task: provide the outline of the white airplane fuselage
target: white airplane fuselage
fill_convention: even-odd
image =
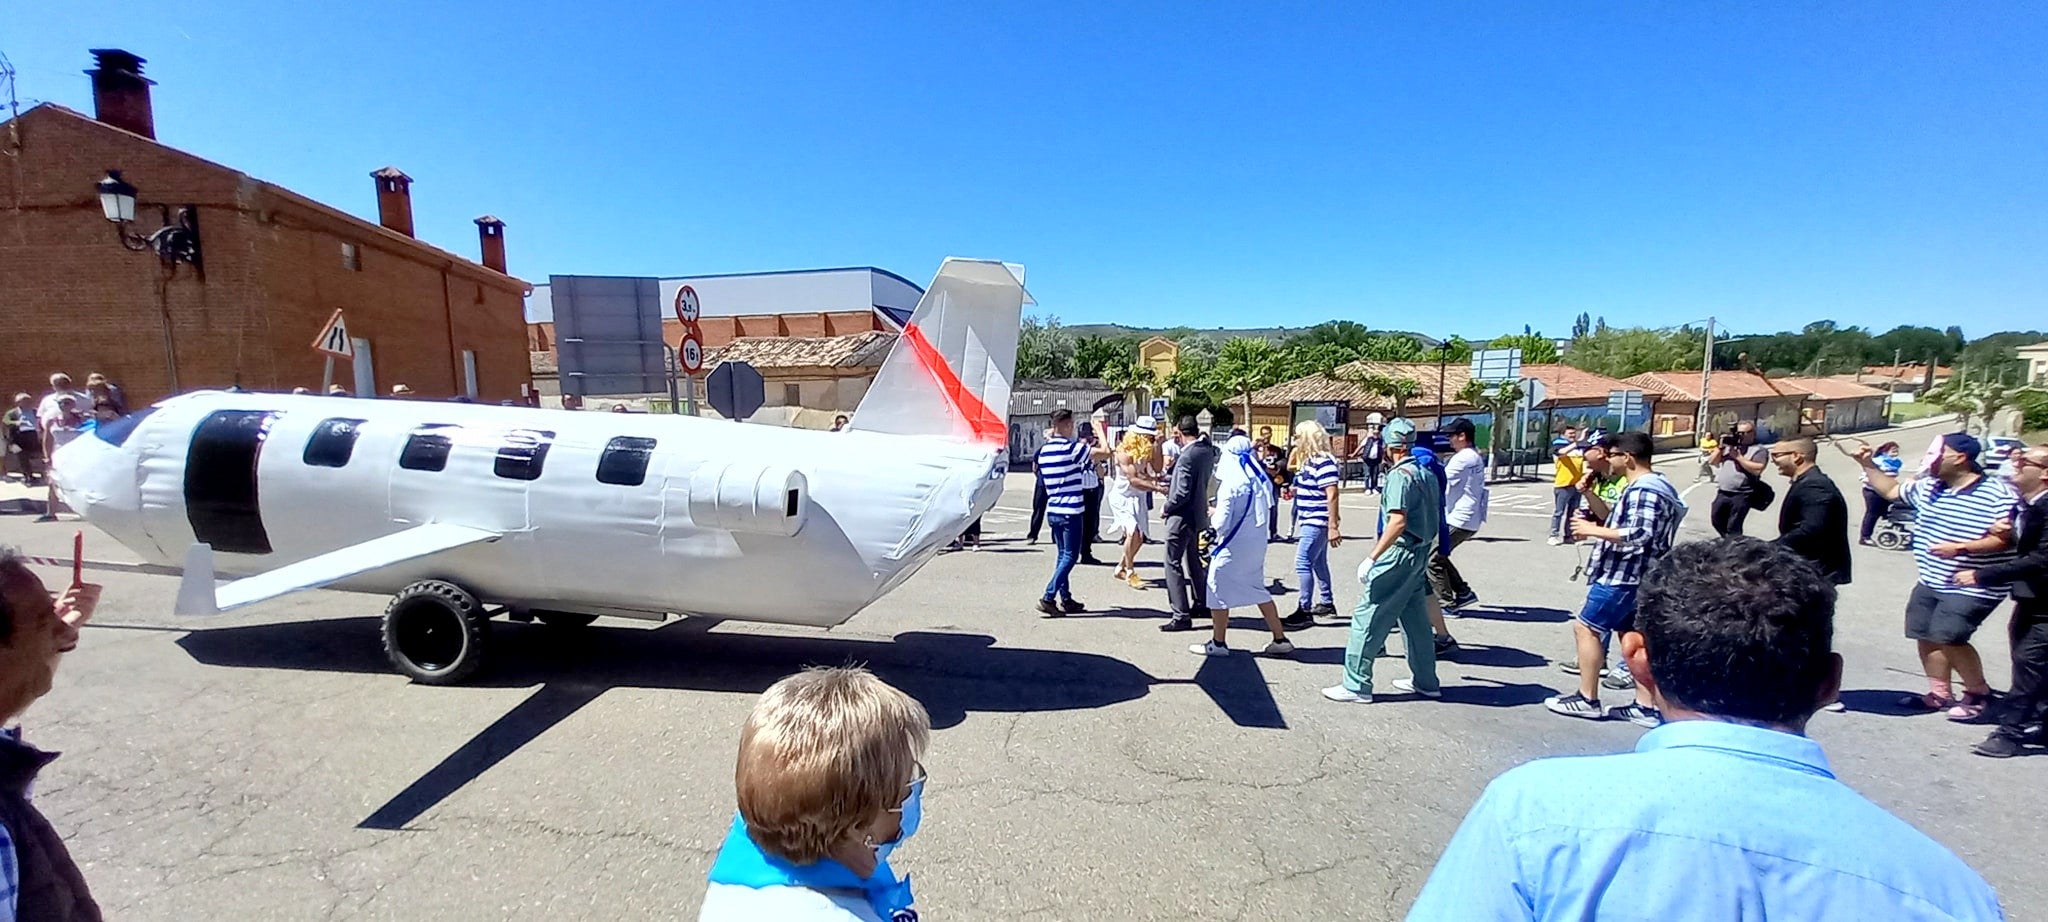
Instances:
[[[353,575],[332,588],[392,594],[421,579],[448,579],[489,603],[530,610],[654,617],[675,614],[820,626],[840,624],[906,578],[996,503],[1008,462],[1002,447],[933,436],[803,430],[676,416],[547,410],[455,403],[203,391],[166,400],[135,422],[79,438],[56,454],[55,472],[68,505],[150,563],[176,567],[196,542],[211,545],[220,575],[257,574],[431,522],[494,531],[501,537]]]

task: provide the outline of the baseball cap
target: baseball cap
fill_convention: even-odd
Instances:
[[[1416,430],[1412,422],[1404,418],[1397,418],[1384,425],[1381,433],[1381,437],[1384,443],[1390,446],[1412,446],[1415,440]]]
[[[1975,437],[1963,432],[1952,432],[1944,435],[1942,440],[1943,446],[1956,451],[1964,456],[1973,469],[1982,470],[1977,463],[1982,450],[1981,444]]]
[[[1452,419],[1444,425],[1443,430],[1447,435],[1454,434],[1460,434],[1470,437],[1476,433],[1476,427],[1471,420],[1462,417]]]

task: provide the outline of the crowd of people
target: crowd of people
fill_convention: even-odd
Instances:
[[[1288,633],[1340,618],[1328,555],[1343,539],[1339,458],[1323,425],[1304,420],[1283,448],[1263,426],[1255,438],[1240,428],[1218,443],[1185,418],[1162,443],[1157,421],[1145,416],[1118,433],[1099,410],[1086,425],[1060,410],[1039,453],[1035,501],[1052,527],[1058,558],[1037,610],[1053,618],[1083,612],[1071,576],[1099,538],[1121,542],[1115,578],[1144,589],[1136,560],[1149,538],[1149,508],[1157,497],[1165,526],[1163,632],[1193,631],[1206,613],[1212,635],[1189,652],[1209,657],[1230,655],[1229,612],[1256,608],[1269,636],[1254,652],[1282,657],[1295,651]],[[2048,667],[2042,527],[2048,508],[2042,477],[2048,446],[2015,453],[2003,478],[1986,474],[1975,437],[1949,432],[1905,481],[1895,442],[1856,450],[1865,500],[1864,531],[1894,503],[1915,514],[1912,550],[1919,579],[1905,607],[1905,633],[1917,643],[1928,691],[1905,697],[1900,707],[1941,713],[1958,722],[1997,722],[2000,728],[1972,751],[2003,758],[2042,744],[2043,673]],[[1400,694],[1439,697],[1436,662],[1458,654],[1444,617],[1480,601],[1453,555],[1485,525],[1490,496],[1472,422],[1454,417],[1438,433],[1450,454],[1440,459],[1405,418],[1372,427],[1343,461],[1373,459],[1366,486],[1379,495],[1371,549],[1360,568],[1342,681],[1322,691],[1333,702],[1373,701],[1374,662],[1400,632],[1410,674],[1389,684]],[[1572,623],[1571,654],[1557,663],[1577,684],[1544,701],[1556,715],[1659,726],[1667,717],[1643,690],[1615,638],[1630,632],[1647,572],[1674,548],[1688,510],[1677,487],[1653,466],[1654,442],[1644,432],[1603,433],[1567,427],[1551,445],[1556,465],[1550,542],[1583,548],[1573,579],[1585,580],[1585,599]],[[1803,436],[1760,445],[1754,425],[1742,422],[1703,453],[1703,475],[1714,478],[1711,525],[1721,538],[1744,535],[1749,512],[1778,506],[1775,544],[1807,562],[1830,587],[1851,582],[1851,515],[1845,496],[1819,466],[1817,442]],[[2014,688],[2001,697],[1992,690],[1970,637],[2007,596],[2018,600],[2011,621]],[[1295,542],[1295,608],[1284,616],[1276,599],[1286,588],[1264,570],[1269,545],[1280,539]],[[1289,500],[1287,537],[1281,537],[1282,499]],[[1631,691],[1634,700],[1611,702],[1607,693]]]
[[[61,372],[50,375],[48,392],[39,399],[27,392],[15,393],[12,405],[0,419],[8,436],[4,451],[14,472],[26,485],[46,487],[47,496],[43,514],[36,521],[53,522],[61,505],[57,487],[50,475],[49,459],[56,450],[99,426],[129,415],[124,391],[100,372],[88,375],[84,390],[77,389],[71,376]]]

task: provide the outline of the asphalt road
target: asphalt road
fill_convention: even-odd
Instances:
[[[71,845],[111,919],[692,918],[732,808],[731,771],[737,729],[760,689],[806,664],[865,663],[924,702],[935,722],[924,830],[898,853],[929,919],[1395,919],[1402,915],[1462,815],[1491,776],[1533,757],[1627,749],[1642,730],[1551,716],[1539,703],[1567,681],[1551,662],[1570,653],[1567,620],[1584,588],[1568,579],[1576,551],[1544,545],[1549,486],[1497,486],[1495,518],[1457,556],[1483,604],[1452,624],[1466,654],[1443,667],[1446,699],[1337,706],[1316,693],[1339,678],[1345,627],[1302,631],[1295,660],[1200,660],[1184,651],[1190,635],[1159,635],[1164,591],[1128,589],[1097,568],[1076,576],[1092,615],[1045,621],[1029,610],[1050,569],[1050,550],[1021,541],[1030,483],[1019,476],[988,523],[989,547],[942,557],[870,610],[831,632],[736,625],[609,623],[579,631],[498,625],[491,672],[471,688],[417,687],[388,671],[377,642],[383,598],[316,591],[198,623],[171,617],[172,579],[104,571],[105,602],[50,694],[22,720],[29,739],[65,753],[38,782],[38,800]],[[1913,572],[1906,554],[1859,547],[1838,620],[1851,712],[1819,715],[1811,728],[1845,781],[1953,848],[1997,886],[2015,919],[2048,907],[2038,860],[2048,852],[2047,759],[1985,760],[1966,751],[1986,730],[1892,711],[1889,701],[1922,685],[1900,615]],[[68,556],[71,527],[0,514],[0,540],[42,555]],[[1340,607],[1355,604],[1362,539],[1333,552]],[[2008,676],[2002,629],[1978,637],[1997,686]],[[1861,510],[1849,461],[1824,448],[1824,466]],[[1346,496],[1347,533],[1369,531],[1371,497]],[[1708,486],[1692,491],[1688,535],[1705,535]],[[1268,572],[1291,580],[1292,545],[1271,548]],[[109,540],[88,532],[88,557],[131,559]],[[1406,674],[1400,659],[1385,659],[1379,686]],[[1774,534],[1775,513],[1758,513],[1749,533]],[[1901,435],[1914,457],[1935,429]],[[1684,487],[1691,463],[1672,462]]]

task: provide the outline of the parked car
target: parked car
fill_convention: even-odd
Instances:
[[[2005,463],[2015,450],[2024,450],[2025,443],[2018,438],[2001,436],[1992,436],[1987,439],[1981,462],[1986,471],[2002,474]]]

